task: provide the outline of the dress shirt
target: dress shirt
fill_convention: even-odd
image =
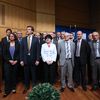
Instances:
[[[77,39],[77,44],[76,53],[76,57],[80,57],[80,51],[81,47],[82,39],[78,40]]]

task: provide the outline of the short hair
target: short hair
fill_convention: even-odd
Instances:
[[[17,40],[16,32],[12,32],[14,33],[11,33],[8,37],[10,41],[10,35],[12,34],[13,35],[15,39],[13,40]]]
[[[30,25],[30,26],[27,26],[28,29],[30,27],[33,32],[34,32],[34,27]]]
[[[12,30],[9,28],[7,29],[6,30],[6,34],[8,30],[9,31],[12,33]]]
[[[52,36],[48,34],[48,35],[45,36],[45,40],[48,38],[52,40]]]

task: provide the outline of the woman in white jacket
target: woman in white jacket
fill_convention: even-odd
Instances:
[[[44,65],[43,63],[44,68],[43,66],[44,70],[43,68],[44,72],[44,82],[48,82],[53,85],[53,84],[55,81],[55,64],[57,56],[57,52],[56,45],[52,43],[52,36],[50,35],[46,35],[45,39],[46,41],[47,42],[43,44],[41,50],[41,54]]]

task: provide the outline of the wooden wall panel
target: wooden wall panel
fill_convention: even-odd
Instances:
[[[44,32],[48,32],[55,31],[55,0],[36,0],[36,22],[37,22],[36,26],[36,30],[39,31]]]
[[[4,34],[6,29],[6,28],[10,28],[14,31],[20,30],[25,33],[26,26],[29,25],[34,25],[32,26],[36,27],[36,13],[35,11],[36,7],[35,0],[0,0],[0,5],[4,5],[3,7],[5,7],[5,13],[3,12],[2,14],[1,10],[2,11],[2,6],[0,6],[0,20],[2,17],[1,15],[5,14],[4,15],[3,20],[6,20],[3,22],[2,23],[4,23],[2,26],[1,21],[0,23],[0,31],[3,35],[0,36],[6,35]]]
[[[67,26],[72,25],[76,25],[80,27],[89,27],[89,5],[88,0],[74,0],[76,1],[70,0],[65,1],[67,0],[56,0],[55,3],[56,1],[55,11],[56,21],[56,25],[65,25]]]
[[[37,26],[37,31],[44,32],[52,32],[53,31],[54,33],[55,29],[55,16],[51,15],[42,14],[38,13],[37,16],[37,23],[36,28]]]

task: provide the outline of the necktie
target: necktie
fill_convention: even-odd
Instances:
[[[68,41],[65,43],[67,44],[66,47],[66,58],[69,58],[69,48]]]
[[[28,44],[28,49],[30,52],[30,37],[29,35],[27,40]]]
[[[78,58],[80,55],[80,45],[79,47],[80,40],[78,40],[77,44],[76,55]]]

